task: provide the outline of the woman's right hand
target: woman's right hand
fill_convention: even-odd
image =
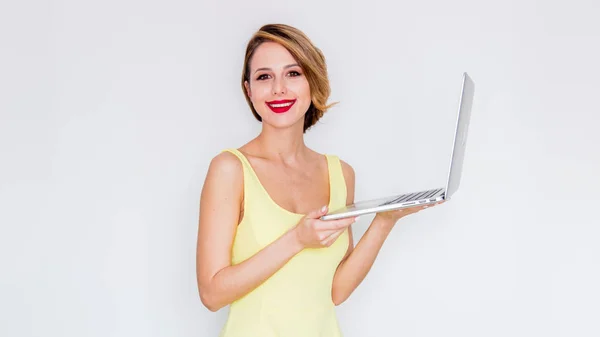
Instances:
[[[353,217],[335,220],[320,220],[320,217],[327,213],[327,206],[325,206],[318,210],[310,212],[301,219],[294,229],[298,240],[300,244],[303,248],[319,248],[328,247],[335,242],[338,236],[342,234],[350,225],[356,221],[358,217]]]

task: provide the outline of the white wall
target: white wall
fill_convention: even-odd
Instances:
[[[369,275],[348,301],[337,309],[344,336],[598,336],[600,311],[600,224],[596,210],[600,188],[599,170],[600,6],[597,1],[545,2],[531,1],[306,1],[166,2],[118,1],[86,2],[72,1],[4,1],[0,7],[0,336],[217,336],[228,310],[211,313],[203,307],[198,299],[195,275],[195,251],[199,194],[210,159],[225,147],[239,147],[260,131],[245,103],[239,83],[245,43],[261,24],[275,22],[289,23],[305,31],[324,52],[328,60],[334,100],[341,102],[306,136],[308,144],[321,152],[334,153],[354,166],[357,174],[357,200],[444,184],[462,71],[468,71],[477,84],[463,179],[459,192],[451,202],[402,220],[390,235]],[[357,241],[371,218],[366,216],[354,228]]]

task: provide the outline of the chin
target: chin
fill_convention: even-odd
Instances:
[[[299,123],[304,123],[304,116],[303,114],[299,116],[295,114],[288,112],[281,114],[276,114],[270,111],[269,112],[271,115],[266,118],[262,117],[262,122],[270,125],[275,128],[282,129],[290,128]]]

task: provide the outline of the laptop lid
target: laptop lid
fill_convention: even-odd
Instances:
[[[449,199],[458,189],[460,184],[467,137],[473,99],[474,93],[474,83],[466,72],[463,75],[463,80],[459,104],[455,133],[446,189],[445,199]]]

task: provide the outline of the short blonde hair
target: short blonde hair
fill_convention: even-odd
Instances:
[[[284,24],[268,24],[261,27],[251,38],[247,45],[244,61],[241,83],[245,98],[253,114],[257,120],[262,122],[262,119],[253,106],[244,84],[246,81],[250,82],[250,61],[256,49],[264,42],[268,41],[278,43],[288,50],[303,70],[310,87],[311,99],[311,103],[305,115],[303,132],[305,132],[317,122],[324,114],[327,110],[337,103],[327,104],[331,91],[329,83],[325,58],[320,49],[316,47],[306,35],[298,29]]]

